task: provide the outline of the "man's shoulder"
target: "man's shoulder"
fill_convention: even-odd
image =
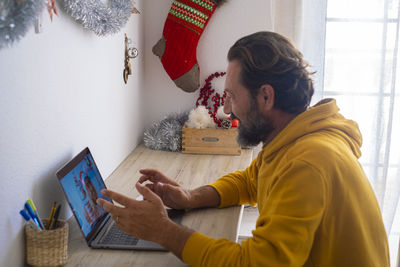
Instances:
[[[322,133],[315,133],[303,136],[294,141],[292,144],[287,147],[285,154],[285,158],[290,161],[293,160],[300,160],[305,161],[310,163],[329,162],[333,162],[337,159],[352,156],[350,151],[348,147],[341,141]]]

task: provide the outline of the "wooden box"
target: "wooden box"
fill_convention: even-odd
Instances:
[[[182,153],[201,154],[214,154],[237,155],[241,155],[241,148],[236,140],[237,132],[238,132],[237,128],[223,129],[203,129],[187,128],[185,124],[182,129]]]

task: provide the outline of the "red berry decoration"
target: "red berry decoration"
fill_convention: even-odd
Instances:
[[[208,104],[210,96],[215,92],[215,89],[212,89],[211,85],[211,81],[216,77],[217,78],[222,77],[227,73],[225,72],[214,72],[216,73],[210,75],[205,81],[206,82],[202,88],[200,90],[200,94],[196,102],[196,106],[197,108],[200,104],[206,107],[209,111],[210,117],[213,118],[214,122],[216,123],[218,127],[222,127],[222,121],[217,118],[216,116],[218,108],[222,105],[223,106],[225,101],[226,95],[225,91],[222,96],[218,93],[216,93],[212,96],[211,101],[214,102],[213,107],[210,107]]]

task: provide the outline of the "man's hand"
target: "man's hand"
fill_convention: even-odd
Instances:
[[[110,190],[101,190],[102,195],[107,197],[122,205],[122,207],[117,206],[101,198],[97,198],[97,203],[102,206],[104,210],[110,213],[118,227],[125,232],[138,238],[155,242],[160,244],[180,258],[185,244],[187,240],[193,232],[193,231],[175,223],[169,219],[161,199],[153,192],[148,188],[136,182],[136,187],[140,194],[142,194],[145,200],[139,201]]]
[[[191,200],[191,195],[190,191],[183,189],[180,185],[157,170],[151,169],[143,169],[139,171],[142,175],[139,180],[138,183],[142,184],[146,181],[150,181],[151,183],[146,184],[146,187],[150,189],[159,196],[164,204],[169,207],[175,209],[184,209],[191,208],[190,202]]]
[[[103,209],[111,214],[118,227],[125,232],[136,237],[155,242],[160,243],[163,241],[159,238],[162,237],[167,224],[173,223],[169,218],[160,198],[149,189],[137,183],[136,187],[140,194],[141,193],[146,200],[144,201],[139,201],[110,190],[101,190],[102,195],[108,197],[124,207],[119,207],[101,198],[97,199],[97,203],[103,207]]]
[[[180,185],[157,170],[151,169],[143,169],[139,171],[142,175],[137,183],[143,184],[146,181],[151,181],[145,186],[158,195],[166,206],[176,209],[186,209],[206,207],[217,207],[220,203],[220,197],[218,192],[211,186],[206,185],[192,190],[185,190]]]

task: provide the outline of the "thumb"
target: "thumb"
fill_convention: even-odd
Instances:
[[[158,196],[151,190],[147,187],[143,185],[139,184],[141,183],[136,183],[135,187],[142,196],[143,194],[143,198],[152,202],[154,201],[158,201],[160,200]]]

